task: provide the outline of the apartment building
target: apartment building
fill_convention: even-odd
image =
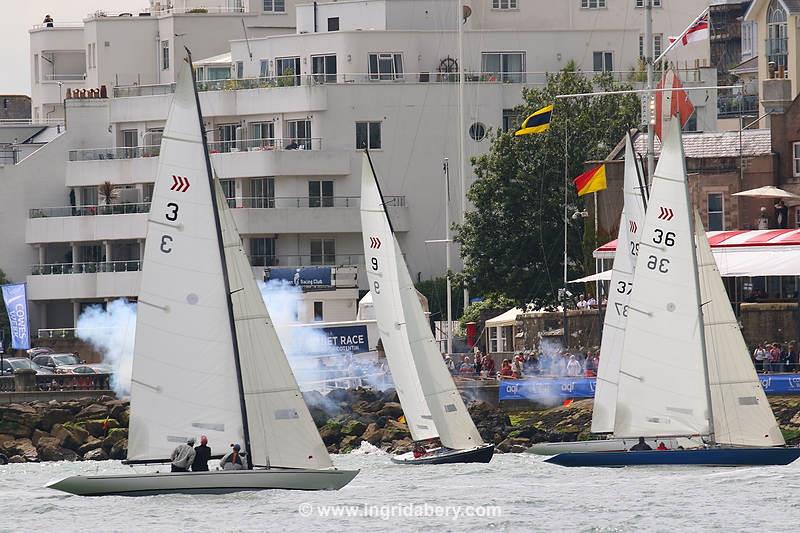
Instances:
[[[189,45],[197,62],[198,84],[214,169],[232,208],[257,278],[269,267],[331,266],[341,273],[342,284],[365,283],[358,203],[362,149],[371,150],[392,219],[413,277],[423,279],[444,274],[444,248],[424,242],[445,237],[443,159],[450,160],[452,219],[460,218],[462,190],[459,157],[461,139],[468,159],[488,150],[492,129],[513,129],[522,88],[545,83],[546,75],[573,61],[588,75],[607,70],[622,79],[635,79],[641,47],[642,8],[638,0],[571,0],[557,3],[534,0],[472,0],[459,13],[457,0],[364,0],[298,3],[290,21],[296,30],[258,36],[253,20],[279,16],[262,10],[265,6],[280,7],[278,0],[219,6],[240,11],[198,13],[189,8],[160,13],[151,1],[150,16],[90,16],[83,25],[82,48],[87,74],[62,102],[67,128],[21,163],[0,168],[0,191],[20,200],[0,210],[1,235],[6,251],[0,265],[13,280],[27,279],[36,328],[71,327],[85,305],[137,295],[142,243],[162,131],[173,89],[170,65],[181,58],[178,46]],[[116,44],[128,28],[150,26],[170,18],[172,35],[183,33],[181,45],[176,36],[157,58],[153,33],[148,38],[150,58],[128,58]],[[656,1],[654,28],[657,36],[677,35],[703,8],[702,2],[686,0]],[[350,296],[342,291],[310,292],[304,296],[314,308],[313,316],[335,321],[354,316],[355,288]],[[714,85],[716,73],[710,66],[707,42],[680,48],[672,60],[683,62],[688,84]],[[716,129],[716,94],[697,91],[692,97],[698,110],[697,128]],[[208,31],[207,20],[233,18],[224,46],[207,46],[194,40]],[[31,32],[32,56],[55,45],[32,42],[59,33],[37,28]],[[464,70],[464,128],[460,129],[457,71]],[[463,24],[463,65],[458,64],[458,24]],[[50,104],[36,95],[32,104],[41,111]],[[107,93],[74,91],[106,85]],[[467,187],[474,177],[468,168],[464,174]]]

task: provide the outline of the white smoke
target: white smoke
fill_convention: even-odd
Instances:
[[[102,354],[104,363],[110,365],[113,370],[111,382],[112,388],[119,397],[128,395],[130,391],[136,319],[136,305],[123,299],[119,299],[108,303],[105,310],[99,305],[90,306],[81,314],[76,325],[76,336],[90,345],[94,349]]]

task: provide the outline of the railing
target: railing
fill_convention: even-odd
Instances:
[[[209,154],[234,152],[253,151],[294,150],[312,150],[317,151],[322,150],[323,139],[315,137],[286,137],[282,138],[243,139],[239,140],[221,141],[208,142]]]
[[[38,264],[31,266],[31,275],[89,274],[96,273],[127,272],[135,272],[141,270],[141,260],[128,260],[126,261],[96,262],[68,263]]]
[[[758,112],[759,104],[759,99],[758,95],[719,95],[717,100],[718,112],[718,117],[734,117],[740,114],[752,114]]]
[[[196,85],[199,92],[212,91],[228,91],[320,85],[401,83],[412,84],[420,83],[431,84],[458,84],[458,73],[432,71],[426,72],[388,74],[384,73],[344,73],[328,74],[322,73],[282,75],[278,76],[197,81]],[[524,83],[528,85],[546,85],[548,76],[555,73],[542,71],[520,72],[478,72],[465,72],[464,77],[465,83],[476,84],[501,84]],[[174,84],[119,86],[114,87],[114,97],[131,97],[163,95],[173,93],[175,88]],[[605,72],[579,71],[580,75],[590,80],[602,75],[608,75],[618,82],[637,82],[643,74],[637,71],[629,71],[609,71]],[[699,79],[699,75],[686,77],[686,79]],[[698,72],[695,68],[690,70]]]
[[[36,390],[43,391],[61,391],[84,390],[109,390],[112,374],[41,374],[35,376]],[[16,381],[14,376],[0,376],[0,392],[16,392]]]
[[[364,254],[338,255],[330,255],[326,254],[320,255],[306,255],[282,255],[260,256],[257,257],[272,258],[272,264],[266,265],[260,265],[252,264],[252,266],[279,266],[290,267],[313,266],[326,266],[330,267],[347,266],[358,266],[364,264]]]
[[[0,119],[0,126],[19,126],[40,125],[44,126],[63,125],[65,120],[62,118],[37,118],[35,119]]]
[[[87,78],[85,73],[69,74],[42,74],[42,81],[83,81]]]
[[[47,29],[56,28],[81,28],[84,26],[83,22],[57,22],[53,21],[52,26],[48,26],[46,23],[36,24],[32,26],[33,30]]]
[[[140,203],[126,203],[103,205],[93,205],[53,207],[33,208],[29,210],[29,218],[67,217],[72,216],[86,216],[107,215],[147,213],[150,209],[150,202],[142,202]]]
[[[160,145],[148,145],[150,146],[128,147],[116,147],[89,149],[71,150],[68,153],[68,161],[112,160],[121,159],[128,159],[150,157],[154,157],[160,155]]]

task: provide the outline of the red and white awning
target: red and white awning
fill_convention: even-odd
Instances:
[[[778,229],[774,230],[739,230],[706,232],[721,274],[728,277],[781,276],[800,276],[800,229]],[[613,259],[617,241],[614,240],[596,249],[593,254],[596,259]],[[599,279],[610,279],[610,270],[574,281],[593,281]]]

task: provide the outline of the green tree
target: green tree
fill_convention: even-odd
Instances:
[[[417,290],[425,296],[428,300],[429,310],[433,319],[439,321],[443,321],[447,319],[447,302],[446,297],[447,293],[445,277],[439,277],[428,280],[425,280],[415,284]],[[451,288],[452,308],[453,320],[457,320],[463,314],[463,290],[460,284],[453,282]]]
[[[556,95],[627,89],[628,86],[617,84],[608,73],[589,79],[570,64],[563,71],[548,76],[546,87],[523,90],[524,103],[515,110],[521,118],[548,104],[556,102],[549,129],[546,133],[515,137],[512,132],[493,131],[492,144],[488,152],[472,160],[477,179],[467,194],[475,209],[468,212],[463,225],[456,225],[455,240],[461,244],[465,266],[461,276],[474,293],[506,296],[517,305],[553,306],[557,304],[557,289],[563,285],[563,220],[565,176],[565,135],[567,139],[567,174],[570,180],[582,172],[585,160],[603,160],[629,129],[638,123],[640,104],[637,95],[609,95],[555,100]],[[568,218],[568,263],[569,277],[585,273],[583,218]],[[567,202],[569,214],[582,209],[584,200],[578,198],[571,182],[567,186]]]

